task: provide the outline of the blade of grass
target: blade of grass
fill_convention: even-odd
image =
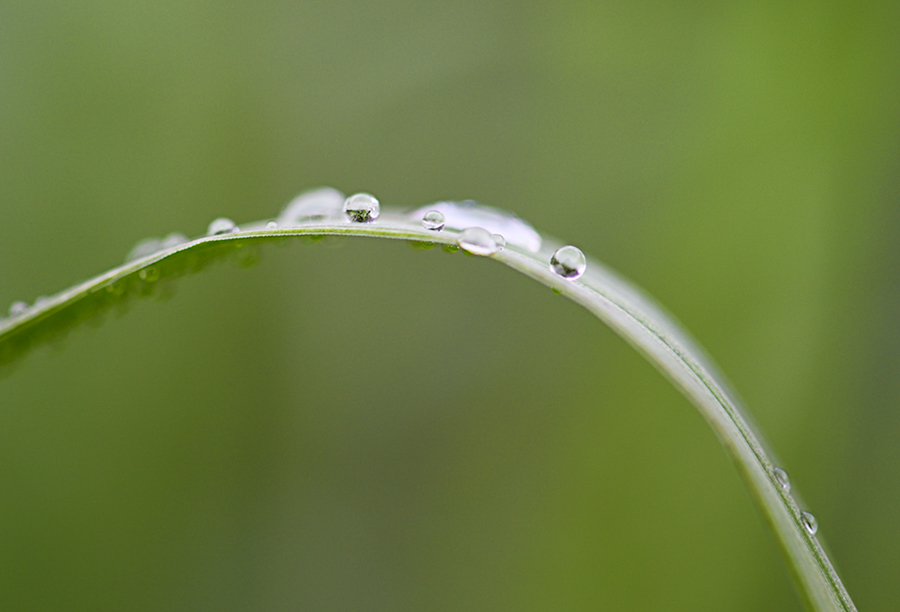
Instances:
[[[488,256],[544,284],[587,309],[627,340],[682,391],[709,423],[730,454],[762,510],[780,546],[805,606],[812,611],[856,611],[855,607],[816,535],[807,531],[797,498],[781,486],[768,452],[725,379],[690,335],[651,298],[598,262],[589,259],[587,272],[578,280],[566,280],[548,269],[549,256],[562,244],[545,236],[540,250],[534,253],[511,246]],[[460,232],[449,230],[437,232],[427,230],[401,212],[386,211],[377,223],[328,222],[285,228],[268,229],[264,223],[252,224],[235,233],[201,238],[132,261],[46,299],[21,314],[0,322],[0,374],[4,373],[31,348],[64,335],[69,329],[133,298],[152,294],[164,283],[180,275],[201,270],[213,260],[235,254],[252,253],[252,246],[305,237],[342,236],[376,237],[455,246]]]

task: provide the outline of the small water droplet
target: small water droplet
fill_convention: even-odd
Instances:
[[[336,189],[325,187],[302,193],[288,203],[279,215],[277,221],[281,227],[288,227],[310,223],[322,222],[330,219],[339,220],[345,199],[345,195]]]
[[[482,205],[470,200],[460,202],[444,201],[417,208],[409,213],[410,220],[424,220],[424,215],[433,211],[443,214],[445,228],[461,231],[470,227],[482,227],[492,234],[497,233],[503,235],[509,245],[534,253],[540,250],[542,242],[541,236],[530,224],[508,211]]]
[[[222,235],[237,232],[239,229],[232,219],[224,218],[218,218],[211,222],[207,231],[207,236]]]
[[[365,193],[358,193],[347,198],[343,206],[343,211],[349,221],[359,223],[368,223],[377,220],[380,214],[380,205],[377,199],[372,195]]]
[[[23,301],[16,301],[11,304],[9,311],[9,316],[12,317],[18,316],[23,314],[27,311],[29,307],[27,303]]]
[[[460,250],[458,245],[454,244],[444,244],[442,247],[443,250],[448,253],[455,253],[459,251]]]
[[[778,467],[774,467],[773,470],[774,475],[777,481],[780,486],[786,493],[790,493],[791,485],[790,480],[788,474],[782,469]]]
[[[139,275],[141,279],[148,283],[152,283],[158,280],[160,276],[160,273],[157,267],[151,266],[140,270]]]
[[[478,227],[472,227],[464,230],[457,239],[457,244],[466,251],[475,255],[484,256],[490,255],[497,252],[498,248],[491,234],[485,229]]]
[[[162,250],[162,241],[157,238],[148,238],[138,242],[126,256],[126,263],[148,256]]]
[[[551,258],[550,263],[551,270],[560,276],[569,280],[574,280],[580,277],[586,271],[586,259],[582,251],[576,247],[570,245],[562,247],[555,252]]]
[[[266,225],[266,229],[269,230],[274,230],[279,228],[279,226],[278,222],[274,221],[269,221]]]
[[[445,217],[440,211],[434,210],[430,210],[423,215],[422,224],[425,229],[433,231],[441,231],[445,226]]]
[[[552,287],[552,292],[557,295],[561,295],[563,292],[562,290],[556,287]]]
[[[498,250],[503,250],[506,246],[506,240],[503,235],[499,234],[500,233],[491,234],[493,238],[497,246]]]
[[[801,516],[802,522],[805,528],[810,535],[815,535],[818,527],[817,522],[814,516],[810,513],[806,511],[802,511]]]

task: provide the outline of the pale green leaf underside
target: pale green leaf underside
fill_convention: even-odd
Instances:
[[[562,244],[546,237],[539,253],[532,253],[510,246],[488,257],[504,264],[556,290],[594,314],[639,350],[683,392],[711,425],[739,468],[775,533],[805,604],[813,611],[851,611],[856,609],[816,536],[806,532],[796,499],[778,485],[772,462],[730,387],[709,359],[683,328],[648,296],[595,260],[588,259],[588,271],[576,281],[564,280],[548,268],[549,256]],[[0,322],[0,373],[5,371],[30,348],[63,335],[68,329],[136,296],[149,294],[175,276],[201,269],[210,260],[231,254],[251,253],[247,246],[300,237],[310,238],[333,235],[389,238],[455,246],[459,232],[449,230],[430,232],[401,212],[385,211],[377,222],[368,224],[331,222],[279,229],[266,229],[264,223],[244,225],[239,233],[203,238],[130,262],[40,302],[23,314]]]

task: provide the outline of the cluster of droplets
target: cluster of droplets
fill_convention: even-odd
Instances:
[[[772,471],[776,482],[785,494],[789,494],[791,490],[791,484],[790,479],[786,471],[779,467],[773,467]],[[800,514],[801,523],[809,535],[816,535],[818,528],[817,521],[812,513],[805,511],[801,511]]]

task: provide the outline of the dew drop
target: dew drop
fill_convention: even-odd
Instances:
[[[503,250],[506,246],[506,240],[504,236],[498,233],[494,233],[496,234],[492,234],[492,238],[493,238],[497,246],[498,250]]]
[[[377,199],[372,195],[365,193],[358,193],[347,198],[343,206],[343,212],[349,221],[359,223],[368,223],[377,220],[380,214],[380,205]]]
[[[551,258],[550,263],[551,270],[558,275],[569,280],[573,280],[578,278],[586,271],[586,259],[582,251],[576,247],[570,245],[562,247],[555,252]]]
[[[529,252],[536,253],[541,249],[542,237],[530,224],[508,211],[482,205],[470,200],[460,202],[444,201],[417,208],[408,214],[411,220],[423,220],[426,213],[438,212],[443,215],[445,228],[461,231],[470,227],[482,227],[492,234],[498,233],[504,236],[508,244]]]
[[[173,232],[166,236],[161,242],[162,249],[168,249],[176,247],[189,242],[189,239],[183,234],[179,232]]]
[[[157,238],[148,238],[138,242],[131,250],[126,257],[126,263],[151,255],[163,249],[161,240]]]
[[[153,283],[159,279],[160,275],[158,268],[151,266],[140,270],[139,275],[141,279],[148,283]]]
[[[29,307],[27,303],[23,301],[16,301],[11,304],[9,311],[9,317],[15,317],[23,314],[27,311]]]
[[[556,287],[552,287],[552,292],[557,295],[561,295],[563,292],[562,290]]]
[[[445,228],[445,217],[440,211],[432,210],[425,213],[422,219],[422,224],[425,229],[433,231],[439,231]]]
[[[288,203],[279,215],[277,221],[280,227],[288,227],[302,224],[323,222],[332,219],[339,220],[345,199],[345,195],[336,189],[325,187],[302,193]]]
[[[786,493],[790,493],[791,485],[790,480],[788,474],[782,469],[778,467],[774,467],[773,472],[777,481],[779,485]]]
[[[801,519],[805,529],[811,535],[815,535],[818,527],[817,522],[814,516],[810,513],[806,511],[801,511]]]
[[[211,222],[207,231],[207,236],[221,235],[233,233],[239,231],[239,229],[232,219],[224,218],[218,218]]]
[[[265,226],[267,230],[274,230],[279,228],[279,226],[278,222],[274,221],[269,221]]]
[[[457,239],[457,244],[463,249],[472,254],[482,256],[490,255],[497,252],[498,247],[491,234],[485,229],[478,227],[472,227],[464,230]]]

